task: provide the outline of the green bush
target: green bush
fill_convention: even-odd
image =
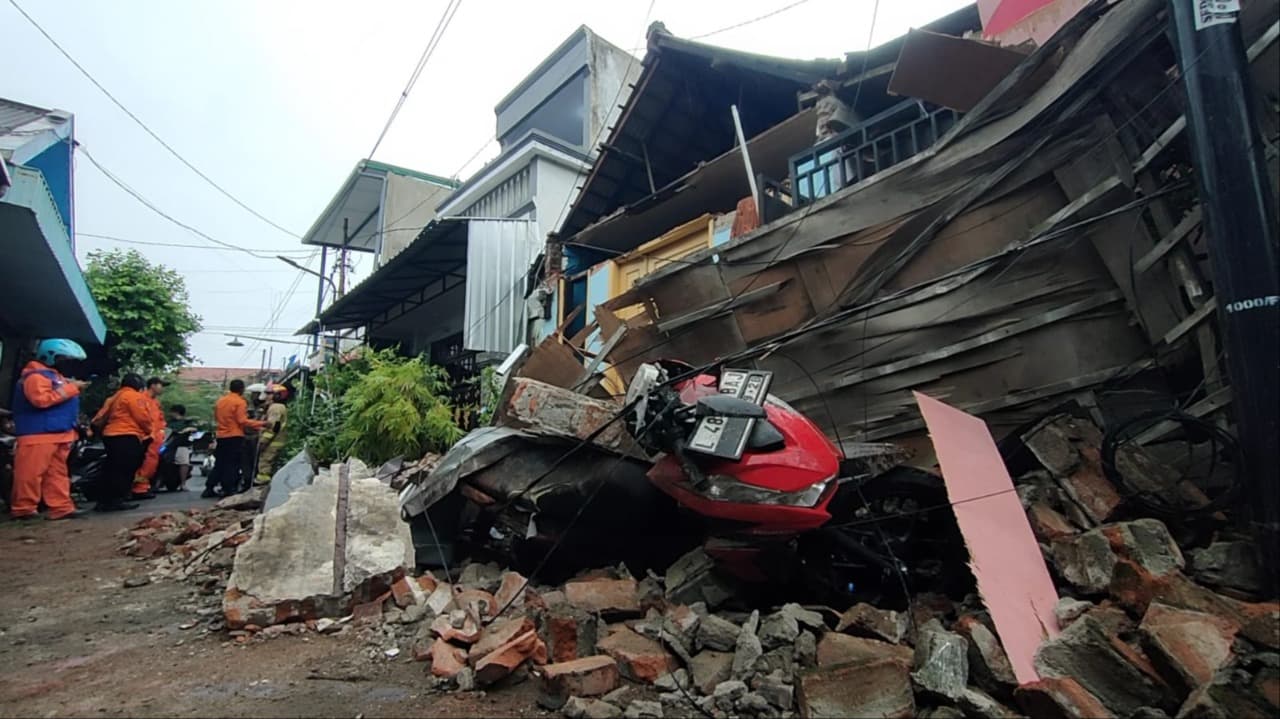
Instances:
[[[324,465],[353,455],[376,465],[398,456],[416,458],[430,451],[443,452],[464,434],[454,420],[454,411],[447,399],[448,375],[420,358],[402,358],[392,350],[364,350],[360,356],[341,364],[332,364],[314,376],[311,394],[298,397],[291,415],[290,434],[286,448],[290,456],[305,447],[316,462]]]

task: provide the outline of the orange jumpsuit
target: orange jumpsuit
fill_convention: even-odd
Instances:
[[[67,463],[76,434],[74,430],[21,436],[17,439],[14,463],[14,482],[11,500],[11,515],[15,517],[36,515],[42,499],[48,510],[48,518],[55,519],[72,514],[76,509],[70,494],[70,480]],[[55,388],[54,382],[37,371],[57,371],[33,360],[24,369],[25,377],[22,382],[22,390],[28,402],[37,408],[47,409],[79,395],[79,389],[75,384],[61,383]]]
[[[154,398],[147,396],[152,420],[152,442],[147,447],[143,462],[135,477],[132,489],[133,494],[144,494],[151,491],[152,481],[159,467],[159,453],[164,440],[165,430],[167,425],[160,403]]]

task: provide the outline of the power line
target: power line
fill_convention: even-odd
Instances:
[[[240,251],[236,248],[193,244],[176,243],[157,241],[147,241],[124,238],[116,236],[76,231],[76,236],[110,241],[133,245],[164,247],[218,251]],[[303,250],[278,250],[276,254],[306,255],[309,251]]]
[[[689,40],[698,40],[706,38],[746,26],[778,15],[801,5],[805,4],[811,0],[797,0],[797,1],[762,15],[725,27],[705,33],[688,37]]]
[[[108,170],[93,156],[85,145],[79,144],[78,149],[104,176],[149,209],[165,219],[217,245],[242,252],[260,259],[273,259],[273,255],[264,255],[252,249],[217,239],[198,229],[177,219],[165,212]]]
[[[382,142],[404,104],[430,58],[437,47],[460,4],[462,0],[450,0],[439,20],[431,36],[406,85],[398,99],[384,126],[368,156],[372,158]]]
[[[73,57],[30,15],[14,0],[9,0],[10,4],[74,66],[96,87],[142,129],[177,159],[216,190],[254,216],[278,230],[301,240],[299,235],[273,221],[251,207],[217,183],[179,153],[148,126],[108,90]]]

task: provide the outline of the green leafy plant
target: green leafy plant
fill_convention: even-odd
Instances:
[[[476,426],[488,426],[492,423],[500,398],[503,387],[498,380],[498,375],[494,366],[486,366],[482,370],[480,375],[471,380],[479,383],[479,405],[476,409]]]
[[[189,308],[189,299],[183,278],[176,271],[158,264],[152,264],[138,251],[90,252],[85,276],[88,286],[108,328],[107,353],[118,367],[146,373],[163,373],[193,360],[188,339],[201,329],[201,319]]]
[[[428,364],[420,357],[405,360],[388,351],[367,353],[371,368],[358,379],[342,397],[347,412],[339,441],[351,447],[352,454],[373,463],[381,463],[398,456],[418,457],[429,451],[443,451],[463,436],[454,419],[453,409],[445,397],[448,389],[448,375],[440,368]]]

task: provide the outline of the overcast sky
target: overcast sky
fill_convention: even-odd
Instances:
[[[202,172],[259,212],[298,235],[304,234],[359,159],[367,156],[446,4],[446,0],[367,0],[359,3],[310,0],[213,0],[197,2],[162,0],[16,0],[38,23],[128,108]],[[465,178],[495,156],[493,106],[581,23],[623,48],[642,47],[649,0],[464,0],[375,159],[428,172]],[[47,42],[6,0],[0,0],[0,24],[5,40],[0,97],[75,113],[77,139],[106,168],[168,214],[222,241],[307,258],[301,242],[246,212],[195,175],[129,119]],[[212,366],[258,366],[262,347],[272,346],[275,361],[302,348],[284,344],[227,347],[224,332],[287,339],[314,315],[315,281],[278,261],[222,250],[129,245],[81,235],[76,242],[81,262],[91,250],[131,247],[183,274],[206,329],[191,342],[200,363]],[[734,2],[655,0],[648,21],[661,20],[677,37],[701,35],[780,10],[779,14],[706,38],[704,42],[760,53],[799,58],[834,57],[866,47],[875,0],[738,0]],[[82,156],[76,167],[76,231],[132,240],[206,246],[211,243],[161,218],[108,180]],[[961,0],[881,1],[871,42],[876,45],[967,3]]]

